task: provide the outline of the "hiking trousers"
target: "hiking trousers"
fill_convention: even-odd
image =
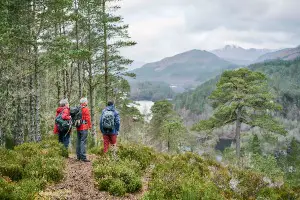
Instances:
[[[88,130],[80,130],[82,131],[77,131],[77,142],[76,149],[77,159],[82,160],[86,160],[86,146],[87,142]]]
[[[104,151],[104,153],[107,153],[109,148],[110,144],[115,146],[117,142],[117,135],[110,134],[112,135],[103,135]]]
[[[63,133],[59,132],[58,135],[58,139],[60,143],[61,143],[67,148],[69,147],[70,139],[70,134],[68,133]]]

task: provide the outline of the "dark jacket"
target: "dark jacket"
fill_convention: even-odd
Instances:
[[[100,120],[100,129],[102,133],[102,134],[107,135],[118,135],[118,134],[120,127],[120,117],[118,111],[116,111],[114,106],[107,106],[102,112],[102,114]],[[105,130],[103,127],[102,121],[103,113],[106,111],[113,111],[114,113],[114,118],[115,116],[114,121],[115,125],[113,130]]]

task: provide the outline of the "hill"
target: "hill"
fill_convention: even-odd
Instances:
[[[246,65],[250,64],[261,56],[267,53],[271,52],[271,50],[267,49],[255,49],[253,48],[249,49],[245,49],[241,47],[233,45],[226,45],[224,48],[220,49],[213,50],[212,53],[213,53],[219,57],[236,64],[241,65]]]
[[[137,82],[131,84],[131,92],[130,96],[132,100],[138,101],[141,100],[156,101],[166,99],[172,99],[175,97],[175,93],[167,83],[163,82]]]
[[[288,48],[273,52],[268,53],[259,57],[255,62],[261,62],[270,60],[274,60],[278,59],[283,60],[293,60],[299,57],[300,55],[300,46],[299,46],[295,48]]]
[[[119,145],[117,156],[118,160],[111,154],[103,157],[99,148],[92,150],[94,154],[88,156],[93,159],[93,164],[77,161],[73,158],[63,158],[60,145],[52,140],[50,147],[46,147],[49,141],[45,140],[42,144],[28,143],[18,146],[16,150],[11,150],[0,149],[1,161],[5,160],[6,165],[1,165],[0,171],[6,175],[0,174],[0,199],[18,199],[22,200],[41,199],[122,199],[132,200],[141,199],[147,200],[178,199],[213,199],[217,200],[236,199],[299,199],[298,187],[292,188],[285,182],[278,181],[277,179],[267,178],[263,171],[255,169],[239,169],[231,165],[224,166],[208,158],[205,158],[193,153],[185,153],[173,155],[169,155],[156,152],[151,148],[140,145]],[[26,162],[24,156],[29,159],[40,162]]]
[[[165,58],[160,61],[152,63],[148,63],[141,68],[131,71],[136,74],[136,81],[152,81],[165,82],[170,85],[183,87],[187,85],[193,85],[201,83],[210,79],[218,74],[222,71],[226,69],[232,68],[236,68],[236,65],[224,60],[209,52],[200,50],[192,50],[171,57]]]
[[[270,84],[277,96],[279,103],[283,105],[282,115],[287,118],[293,120],[300,119],[300,101],[299,103],[300,95],[300,58],[293,61],[283,61],[278,60],[270,62],[261,63],[253,64],[248,67],[253,70],[262,72],[268,75]],[[174,101],[176,110],[183,109],[183,108],[189,110],[195,114],[199,114],[203,112],[205,106],[208,102],[208,97],[212,91],[213,91],[218,80],[218,78],[214,78],[197,87],[196,89],[192,91],[186,92],[177,96]]]

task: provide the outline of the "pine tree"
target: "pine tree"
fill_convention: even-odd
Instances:
[[[104,71],[104,98],[106,103],[108,102],[109,98],[113,98],[114,96],[113,92],[116,87],[115,83],[120,81],[123,79],[121,75],[129,76],[133,76],[133,74],[126,73],[126,66],[130,65],[133,61],[124,57],[120,55],[120,49],[132,46],[136,44],[136,42],[130,40],[128,32],[128,25],[123,25],[123,18],[114,14],[120,7],[113,4],[120,1],[118,0],[101,0],[102,7],[101,11],[102,15],[101,23],[102,21],[103,48],[103,52],[100,59],[103,63]],[[114,80],[117,78],[119,80]]]
[[[169,101],[165,100],[161,101],[156,101],[151,109],[153,116],[151,120],[151,126],[150,133],[153,139],[152,139],[154,143],[158,143],[160,147],[160,150],[163,151],[165,145],[167,147],[167,151],[169,152],[178,149],[180,138],[183,138],[183,136],[186,132],[186,129],[185,129],[183,124],[179,117],[173,110],[173,106]]]
[[[253,138],[251,142],[251,150],[253,154],[256,154],[261,155],[262,152],[261,151],[260,142],[258,137],[257,134],[254,134]]]
[[[199,131],[210,130],[234,123],[236,124],[235,132],[236,146],[236,155],[239,160],[240,158],[240,140],[241,124],[244,123],[254,127],[256,126],[272,132],[287,133],[284,129],[272,116],[272,111],[279,110],[281,107],[274,102],[274,98],[269,89],[267,83],[267,79],[265,75],[259,72],[254,72],[244,68],[232,71],[225,71],[217,84],[217,88],[213,91],[209,98],[212,100],[212,105],[215,110],[213,115],[210,119],[201,121],[193,127],[194,129]]]

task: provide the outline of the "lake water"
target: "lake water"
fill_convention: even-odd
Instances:
[[[145,120],[149,122],[150,122],[151,118],[152,118],[151,109],[154,104],[154,102],[150,101],[136,101],[134,102],[136,103],[131,105],[134,106],[139,110],[141,114],[145,115]]]

